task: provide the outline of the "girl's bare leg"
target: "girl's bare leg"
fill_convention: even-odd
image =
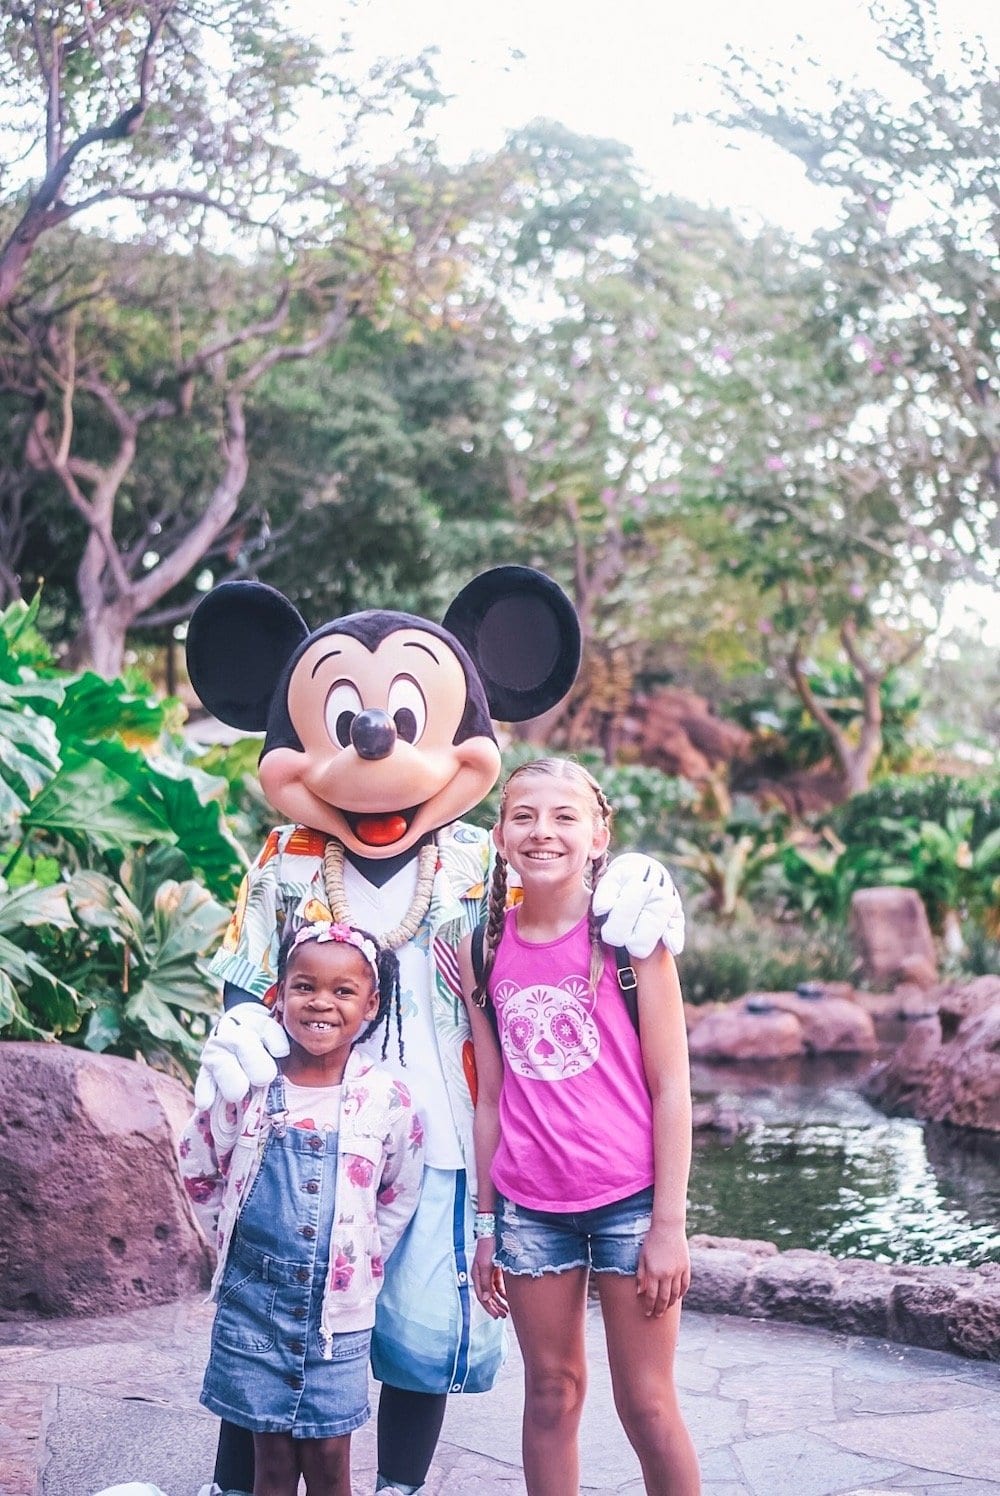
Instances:
[[[254,1451],[254,1475],[253,1496],[297,1496],[299,1480],[299,1465],[296,1441],[288,1434],[255,1434],[253,1435]]]
[[[636,1278],[607,1273],[595,1274],[600,1294],[616,1408],[626,1433],[640,1460],[647,1496],[699,1496],[701,1488],[697,1456],[678,1404],[673,1369],[681,1306],[679,1300],[659,1318],[646,1316],[645,1301],[636,1294]]]
[[[306,1482],[306,1496],[351,1496],[350,1467],[351,1435],[336,1438],[318,1439],[306,1439],[297,1442],[302,1473]]]
[[[522,1429],[522,1453],[527,1496],[579,1496],[579,1471],[578,1433],[586,1387],[585,1320],[587,1269],[579,1268],[537,1276],[506,1274],[506,1284],[510,1310],[524,1361],[525,1401]]]

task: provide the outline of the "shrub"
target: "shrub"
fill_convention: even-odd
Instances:
[[[8,1038],[61,1039],[100,1051],[142,1056],[167,1068],[192,1065],[218,1001],[202,960],[224,929],[228,903],[236,892],[247,859],[222,819],[226,784],[186,761],[177,703],[157,701],[150,685],[134,674],[109,682],[89,673],[60,672],[35,628],[37,601],[29,608],[18,602],[0,616],[0,1035]]]
[[[866,791],[854,796],[832,814],[831,822],[841,840],[848,845],[862,845],[894,852],[898,845],[898,824],[906,824],[915,827],[926,821],[946,826],[949,812],[972,812],[970,839],[976,845],[991,832],[1000,828],[1000,780],[994,775],[966,779],[944,774],[929,774],[920,776],[894,776],[880,781]]]
[[[824,924],[806,932],[794,926],[757,922],[752,925],[718,925],[706,922],[689,924],[687,945],[678,962],[684,998],[694,1004],[737,998],[748,992],[792,990],[799,982],[821,980],[852,980],[857,961],[846,932]]]

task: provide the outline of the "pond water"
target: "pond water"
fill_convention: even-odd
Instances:
[[[886,1262],[979,1264],[1000,1259],[1000,1138],[902,1118],[888,1118],[871,1106],[859,1092],[872,1061],[830,1057],[776,1062],[749,1067],[692,1065],[692,1085],[696,1100],[714,1098],[748,1122],[748,1131],[727,1145],[714,1134],[696,1134],[689,1199],[688,1231],[773,1241],[781,1248],[801,1247]]]

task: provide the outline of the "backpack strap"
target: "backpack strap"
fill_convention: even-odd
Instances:
[[[481,983],[485,966],[485,937],[488,919],[484,918],[480,920],[472,931],[471,942],[471,955],[473,970],[477,986]]]
[[[484,917],[473,929],[471,939],[471,957],[474,975],[477,987],[482,982],[485,966],[485,937],[488,920]],[[499,1036],[497,1014],[491,997],[487,991],[483,993],[483,1007],[499,1043]]]
[[[631,1023],[636,1033],[639,1034],[639,1022],[637,1000],[637,975],[631,963],[630,953],[623,947],[615,947],[615,955],[617,978],[623,1001]]]

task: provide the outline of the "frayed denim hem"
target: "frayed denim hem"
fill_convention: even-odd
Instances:
[[[590,1268],[590,1263],[584,1258],[574,1262],[546,1265],[539,1267],[528,1267],[520,1268],[511,1266],[504,1262],[497,1262],[496,1265],[500,1267],[505,1275],[516,1276],[529,1276],[533,1278],[537,1278],[547,1275],[558,1275],[581,1268]]]

